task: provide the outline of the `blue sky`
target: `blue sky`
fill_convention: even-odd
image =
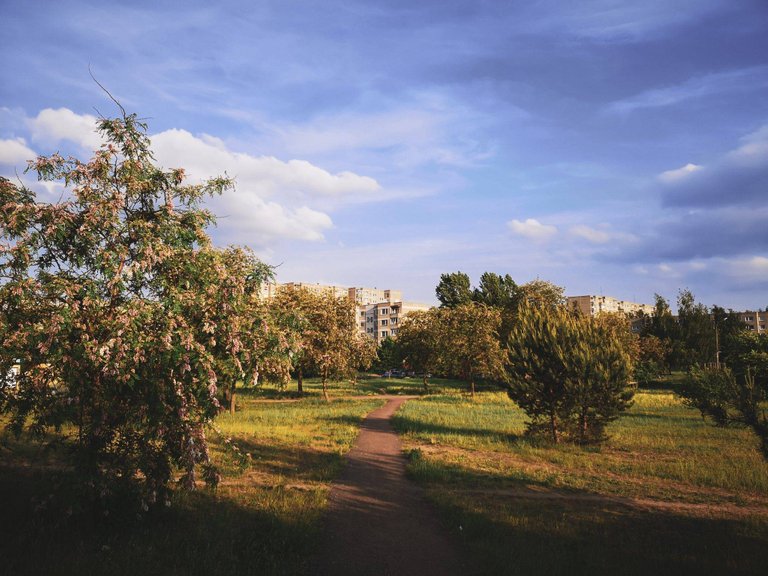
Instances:
[[[194,179],[226,172],[237,179],[237,191],[209,203],[220,219],[213,235],[217,243],[248,245],[277,269],[279,280],[400,288],[408,299],[432,302],[440,273],[463,270],[476,281],[483,270],[509,274],[520,283],[539,277],[564,286],[569,295],[597,293],[650,303],[656,291],[674,301],[679,288],[690,288],[703,303],[743,309],[768,306],[768,4],[764,0],[588,1],[383,1],[127,2],[61,2],[0,2],[3,29],[0,58],[6,76],[0,86],[0,175],[13,176],[32,155],[63,151],[85,158],[99,143],[91,128],[96,114],[115,115],[115,107],[92,81],[87,68],[129,109],[148,119],[158,162],[166,167],[183,166]],[[38,187],[42,198],[59,198],[60,189]]]

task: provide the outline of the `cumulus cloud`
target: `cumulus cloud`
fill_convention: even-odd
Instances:
[[[237,180],[239,188],[264,196],[284,195],[314,197],[321,196],[336,197],[348,195],[372,195],[380,190],[380,185],[372,178],[346,171],[334,174],[303,160],[282,161],[270,156],[256,156],[229,151],[221,140],[207,135],[197,137],[184,130],[172,129],[152,136],[152,144],[158,162],[167,167],[184,166],[191,177],[198,178],[208,177],[225,172]]]
[[[557,229],[555,226],[547,225],[541,223],[535,219],[530,218],[523,221],[513,219],[507,223],[508,227],[514,234],[528,238],[535,241],[544,241],[556,235]]]
[[[27,146],[25,140],[20,137],[15,139],[0,139],[0,165],[16,165],[23,164],[29,160],[33,160],[37,157],[36,153]]]
[[[185,130],[171,129],[151,136],[153,150],[157,163],[166,169],[180,167],[185,169],[190,182],[198,182],[210,177],[226,174],[235,179],[236,191],[208,200],[208,207],[219,217],[218,236],[229,242],[249,245],[262,250],[275,240],[288,239],[312,241],[323,240],[324,232],[334,227],[328,209],[344,202],[374,201],[380,199],[381,186],[375,179],[348,171],[330,172],[305,160],[297,159],[284,161],[272,156],[258,156],[231,150],[223,140],[211,135],[194,135]],[[85,151],[98,148],[102,140],[96,129],[97,117],[86,114],[80,115],[66,108],[42,110],[36,117],[25,119],[32,141],[42,145],[55,145],[61,142],[71,142]],[[35,156],[23,140],[1,140],[0,145],[0,163],[10,163]]]
[[[740,146],[724,155],[709,165],[701,166],[690,164],[680,169],[665,172],[659,177],[662,182],[662,199],[665,206],[713,208],[723,206],[745,205],[764,206],[768,189],[768,124],[741,139]]]
[[[78,114],[66,108],[52,109],[48,108],[39,112],[36,117],[28,119],[27,122],[33,141],[42,144],[56,144],[62,141],[69,141],[87,150],[96,150],[103,141],[97,129],[97,117],[87,114]]]

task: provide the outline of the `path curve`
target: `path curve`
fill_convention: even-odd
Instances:
[[[389,397],[386,405],[370,413],[362,423],[359,435],[347,458],[348,462],[340,477],[332,486],[328,512],[323,524],[323,544],[318,556],[309,567],[312,574],[327,576],[346,575],[354,576],[417,575],[438,574],[446,576],[465,574],[457,543],[442,527],[420,488],[407,479],[400,441],[390,423],[390,418],[404,402],[413,397]]]

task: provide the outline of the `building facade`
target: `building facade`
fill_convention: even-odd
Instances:
[[[739,318],[747,327],[751,331],[759,333],[765,333],[768,322],[768,311],[757,312],[747,311],[745,312],[737,312]]]
[[[396,300],[394,301],[384,301],[358,308],[358,313],[361,320],[360,327],[363,328],[362,318],[365,317],[364,328],[364,333],[370,338],[379,343],[388,338],[396,337],[400,324],[405,316],[414,311],[428,310],[430,306],[419,303]]]
[[[647,316],[653,315],[655,306],[651,305],[621,300],[608,296],[584,295],[567,297],[567,303],[568,307],[577,309],[585,315],[592,316],[605,312],[614,313],[623,313],[627,315],[634,315],[641,312]]]

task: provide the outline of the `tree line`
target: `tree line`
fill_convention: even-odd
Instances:
[[[285,387],[293,376],[301,393],[305,375],[319,375],[326,399],[329,380],[354,376],[376,358],[375,344],[360,332],[353,302],[298,290],[283,290],[267,301],[259,293],[274,271],[244,247],[215,248],[205,231],[215,218],[200,205],[208,195],[226,193],[234,184],[228,177],[217,177],[198,184],[187,183],[183,169],[163,170],[155,165],[144,123],[125,112],[119,117],[98,122],[106,143],[86,162],[56,154],[31,161],[28,170],[44,182],[64,182],[69,194],[57,203],[45,202],[26,186],[0,178],[0,406],[15,434],[27,429],[43,439],[49,431],[74,430],[71,452],[74,467],[95,506],[127,491],[151,505],[165,501],[176,470],[183,470],[182,485],[194,489],[199,478],[215,487],[220,475],[207,450],[206,427],[221,410],[235,411],[237,383],[266,378]],[[588,318],[566,308],[562,288],[541,280],[517,285],[509,275],[483,274],[474,289],[466,273],[443,274],[435,291],[442,306],[406,316],[395,343],[385,343],[409,369],[422,373],[426,388],[430,372],[462,378],[473,396],[478,380],[502,385],[529,417],[528,432],[547,435],[553,441],[595,442],[605,439],[605,427],[632,403],[633,377],[644,364],[647,371],[702,364],[714,352],[705,336],[711,316],[686,293],[681,298],[677,321],[657,298],[657,314],[646,320],[640,340],[631,333],[627,318],[606,315]],[[717,323],[726,366],[691,373],[686,400],[722,424],[744,424],[765,432],[766,337],[747,338],[726,313]],[[15,365],[22,367],[17,377],[7,377]]]
[[[630,405],[634,390],[631,380],[636,348],[627,319],[617,316],[587,317],[567,308],[563,288],[539,279],[519,286],[510,276],[486,272],[481,276],[479,285],[473,289],[467,274],[457,272],[442,275],[435,292],[442,306],[423,312],[412,313],[402,322],[395,344],[396,356],[409,368],[423,373],[425,389],[429,372],[461,378],[468,383],[470,395],[474,395],[476,380],[481,379],[506,388],[509,395],[529,416],[528,430],[529,434],[544,434],[556,443],[566,439],[582,443],[605,440],[605,426]]]

